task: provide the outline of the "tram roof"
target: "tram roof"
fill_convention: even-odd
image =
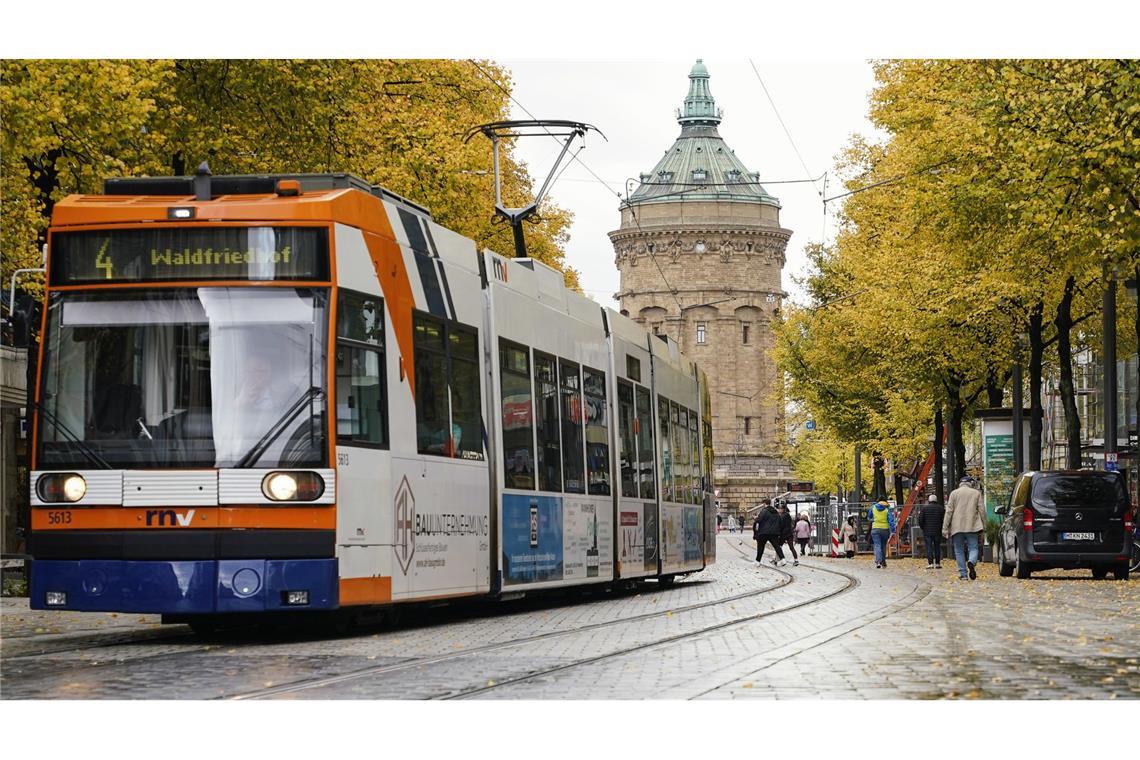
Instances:
[[[282,180],[296,180],[300,185],[302,192],[310,192],[349,189],[365,192],[424,216],[431,217],[430,210],[379,185],[372,184],[354,175],[346,173],[290,173],[284,174],[224,175],[209,176],[212,198],[229,195],[268,195],[276,193],[278,182]],[[171,176],[167,177],[141,177],[109,178],[104,181],[104,195],[112,196],[133,195],[156,196],[194,196],[194,183],[196,178],[192,176]]]

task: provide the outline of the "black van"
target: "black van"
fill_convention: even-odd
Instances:
[[[995,512],[1003,518],[997,548],[1000,575],[1027,579],[1033,571],[1057,568],[1090,568],[1094,578],[1105,578],[1111,569],[1116,580],[1128,580],[1133,516],[1122,473],[1085,470],[1024,472],[1015,482],[1008,506],[999,507]]]

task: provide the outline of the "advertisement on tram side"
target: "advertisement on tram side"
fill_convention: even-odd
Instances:
[[[662,532],[663,536],[662,549],[662,572],[673,572],[684,569],[685,560],[684,512],[682,506],[662,505]]]
[[[656,503],[646,502],[643,506],[644,571],[656,573],[660,556],[659,543],[659,535]]]
[[[638,575],[643,572],[645,550],[643,537],[641,505],[636,505],[637,509],[631,509],[623,504],[619,516],[619,572],[624,576]]]
[[[563,576],[564,549],[563,536],[563,514],[561,497],[504,493],[503,497],[502,542],[503,578],[504,585],[510,585],[561,580]]]
[[[686,563],[700,563],[703,558],[701,539],[701,507],[684,507],[684,556]]]
[[[597,578],[611,578],[613,573],[612,546],[612,529],[609,510],[593,502],[579,498],[565,497],[563,502],[564,506],[564,558],[563,579],[570,580]]]

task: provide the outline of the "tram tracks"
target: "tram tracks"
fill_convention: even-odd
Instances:
[[[840,576],[846,579],[845,585],[821,596],[786,605],[772,610],[723,622],[698,629],[577,661],[545,669],[514,678],[505,679],[439,697],[444,700],[464,699],[543,678],[577,668],[624,657],[685,640],[693,639],[719,631],[799,609],[822,602],[851,591],[859,585],[859,579],[843,572],[822,568],[811,568],[819,571]],[[773,570],[792,578],[791,574],[779,570],[772,566]],[[737,547],[733,546],[734,550],[744,555]]]
[[[840,576],[844,584],[821,595],[742,615],[734,614],[705,625],[703,620],[686,619],[687,631],[667,625],[668,630],[651,633],[636,626],[667,616],[678,616],[753,599],[793,584],[797,575],[766,565],[756,570],[779,575],[779,581],[761,588],[719,598],[505,640],[454,651],[402,659],[327,675],[321,674],[251,690],[220,695],[216,698],[239,700],[269,698],[346,685],[369,691],[368,679],[376,679],[379,686],[402,695],[400,685],[411,675],[424,698],[445,699],[472,698],[513,685],[560,675],[567,671],[706,636],[715,632],[823,602],[854,589],[860,582],[846,573],[808,565],[809,570]],[[605,650],[522,672],[518,672],[519,664],[530,669],[529,655],[487,664],[478,658],[534,645],[546,650],[577,646],[581,642],[555,643],[550,647],[542,643],[550,640],[588,635],[596,631],[623,626],[630,628],[617,634],[614,639],[631,638],[635,641]],[[145,653],[115,651],[88,666],[108,665],[130,668],[132,663],[170,658],[180,661],[220,647],[213,644]],[[471,685],[455,690],[436,689],[436,693],[423,693],[429,678],[441,673],[432,669],[449,662],[466,661],[459,669],[490,669],[489,678],[460,676]],[[135,644],[126,632],[114,640],[4,658],[23,661],[73,651]],[[192,634],[175,631],[168,633],[157,631],[138,632],[146,637],[136,643],[176,643],[195,640]],[[721,544],[733,550],[740,562],[751,557],[731,542]],[[401,628],[402,635],[414,634],[415,628]],[[671,591],[658,592],[665,601]],[[444,672],[443,684],[452,676]],[[75,665],[88,665],[86,660]]]
[[[373,666],[330,676],[312,678],[230,696],[229,699],[258,699],[294,694],[310,690],[327,688],[371,678],[390,676],[449,662],[502,651],[555,638],[579,635],[600,629],[631,624],[665,616],[671,616],[754,597],[785,587],[795,581],[796,575],[765,565],[762,569],[782,575],[782,582],[769,587],[720,599],[558,631],[475,647],[456,652]],[[850,591],[859,585],[858,579],[845,573],[821,568],[812,569],[840,576],[845,580],[844,585],[821,596],[796,602],[765,611],[732,618],[686,631],[618,648],[614,650],[514,676],[490,680],[478,686],[431,697],[437,699],[462,699],[580,667],[707,635],[711,633],[818,603]]]
[[[62,654],[108,650],[108,656],[97,660],[82,660],[72,663],[76,667],[91,668],[168,658],[181,658],[214,650],[224,646],[233,646],[232,642],[219,643],[210,641],[203,644],[197,635],[178,628],[167,630],[141,630],[117,632],[87,632],[70,637],[99,636],[99,640],[61,646],[52,646],[68,642],[37,639],[33,637],[18,637],[29,641],[19,643],[30,650],[4,655],[4,663],[27,662]],[[415,657],[386,667],[404,668],[416,665],[428,665],[470,655],[623,624],[634,623],[673,614],[680,614],[718,605],[742,601],[793,583],[794,577],[771,568],[765,568],[782,576],[777,583],[760,589],[716,599],[554,631],[488,644],[438,656]],[[181,644],[197,644],[176,650],[119,652],[117,648],[139,644],[150,645]],[[262,696],[262,691],[276,693],[280,689],[272,688],[249,693],[224,697],[242,699]],[[386,670],[385,666],[377,666],[361,672],[354,671],[346,675],[357,679],[373,672]],[[309,684],[308,680],[299,683]]]

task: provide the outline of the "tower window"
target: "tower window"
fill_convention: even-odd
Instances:
[[[749,344],[749,337],[750,325],[746,323],[742,324],[742,344],[747,345]]]
[[[692,179],[695,181],[702,181],[706,180],[707,176],[705,169],[695,169],[692,173]]]
[[[751,417],[745,416],[744,419],[744,435],[751,435]]]
[[[707,335],[706,333],[707,327],[707,323],[703,322],[698,322],[696,325],[696,340],[697,344],[705,344]]]

